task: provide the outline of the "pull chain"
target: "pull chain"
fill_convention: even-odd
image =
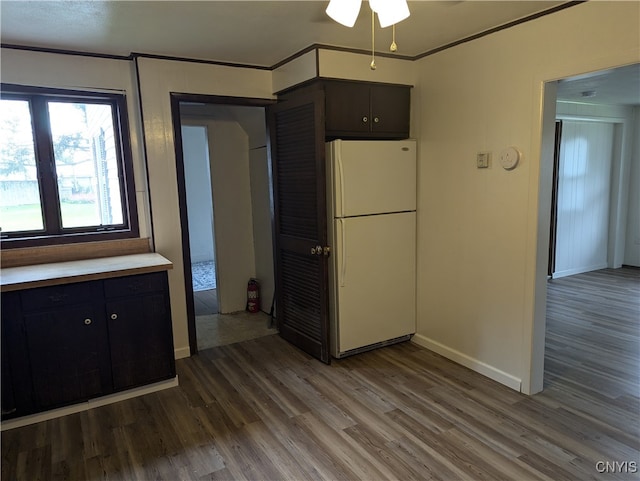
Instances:
[[[393,24],[392,27],[392,42],[390,46],[390,51],[392,52],[396,52],[397,50],[397,45],[395,41],[395,24]]]
[[[371,23],[372,45],[372,59],[370,65],[370,69],[375,71],[377,67],[375,61],[375,32],[374,34],[375,28],[375,13],[372,9],[371,19],[372,19]]]

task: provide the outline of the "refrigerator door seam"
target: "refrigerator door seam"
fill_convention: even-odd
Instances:
[[[417,210],[413,209],[411,210],[391,211],[379,212],[371,214],[363,214],[359,215],[343,216],[337,218],[348,219],[366,217],[372,217],[386,215],[401,214],[405,213],[416,212],[416,211]]]

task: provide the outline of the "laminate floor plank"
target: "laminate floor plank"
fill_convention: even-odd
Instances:
[[[342,406],[329,401],[327,397],[316,389],[304,379],[300,377],[292,370],[288,369],[279,370],[274,374],[282,384],[287,386],[303,403],[307,405],[327,422],[336,429],[343,429],[356,424],[356,422],[351,414]]]
[[[251,383],[255,389],[261,390],[275,402],[291,417],[304,413],[309,411],[309,407],[297,396],[277,377],[273,374],[271,369],[261,364],[257,357],[253,355],[241,346],[237,346],[237,349],[231,350],[227,350],[227,357],[216,360],[215,363],[222,371],[224,369],[227,377],[234,386],[238,385],[238,377],[233,375],[237,373],[241,374],[246,383]]]
[[[411,465],[404,460],[392,449],[390,449],[384,438],[378,434],[375,428],[363,425],[356,425],[345,429],[344,431],[351,439],[374,457],[380,460],[380,462],[396,476],[389,479],[406,480],[418,480],[422,478]]]
[[[640,269],[625,268],[597,271],[548,282],[545,380],[543,392],[530,397],[523,395],[408,341],[323,365],[274,335],[201,351],[198,356],[177,361],[178,387],[60,418],[2,432],[2,480],[186,480],[321,480],[488,480],[540,481],[625,480],[640,479],[638,472],[599,473],[595,462],[640,462]]]

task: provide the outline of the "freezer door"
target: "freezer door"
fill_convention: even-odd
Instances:
[[[416,210],[416,144],[414,140],[396,141],[349,141],[337,140],[328,144],[330,171],[329,177],[332,181],[330,194],[333,198],[329,205],[333,208],[333,217],[346,217]]]
[[[332,326],[335,343],[332,354],[337,357],[343,352],[415,333],[416,323],[416,212],[379,215],[334,220],[334,231],[333,281],[334,295],[332,309]]]

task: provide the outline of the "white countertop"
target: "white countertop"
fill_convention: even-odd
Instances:
[[[30,288],[57,285],[78,282],[169,270],[173,267],[171,261],[156,253],[145,253],[120,256],[52,263],[0,269],[0,291],[5,292]]]

